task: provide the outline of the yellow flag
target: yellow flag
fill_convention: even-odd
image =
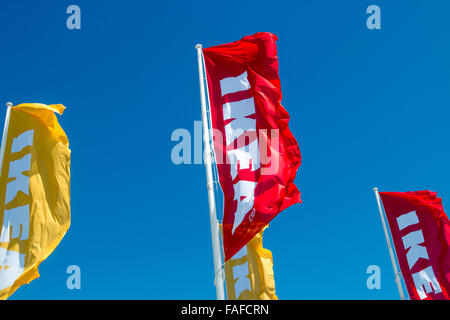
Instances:
[[[0,299],[6,299],[22,285],[28,283],[39,276],[38,269],[39,264],[49,256],[57,246],[69,228],[70,222],[70,151],[67,136],[59,124],[54,113],[62,114],[65,107],[61,105],[21,104],[10,108],[9,123],[5,124],[6,133],[3,137],[2,146],[3,157],[0,181]]]
[[[245,246],[230,259],[225,264],[227,296],[229,300],[278,300],[275,291],[275,287],[273,267],[273,260],[271,251],[263,248],[262,243],[263,230],[259,233]]]

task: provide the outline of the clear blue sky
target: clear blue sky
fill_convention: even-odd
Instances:
[[[303,160],[295,182],[302,193],[303,204],[291,207],[276,217],[265,234],[264,246],[273,252],[277,295],[282,299],[399,299],[372,188],[377,185],[383,191],[434,190],[443,198],[444,208],[450,211],[450,137],[448,130],[450,111],[450,43],[448,39],[450,6],[449,1],[229,1],[225,2],[197,1],[48,1],[14,0],[0,3],[0,94],[0,103],[15,102],[63,103],[68,108],[60,120],[70,140],[72,152],[72,224],[66,236],[54,252],[40,267],[41,278],[19,289],[11,298],[18,299],[214,299],[212,255],[204,166],[200,165],[173,165],[170,151],[176,143],[169,140],[174,129],[183,128],[193,131],[194,121],[201,120],[195,43],[209,46],[230,42],[260,31],[274,32],[279,38],[278,45],[283,104],[291,115],[290,128],[299,142]],[[81,30],[67,30],[65,9],[73,3],[81,7]],[[381,7],[381,30],[367,30],[365,9],[373,3]],[[66,267],[79,264],[82,273],[81,290],[68,291]],[[368,291],[366,267],[377,264],[381,269],[381,290]]]

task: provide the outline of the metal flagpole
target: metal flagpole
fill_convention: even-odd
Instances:
[[[395,280],[397,285],[400,297],[401,300],[405,300],[405,296],[403,290],[400,277],[401,273],[398,271],[394,253],[392,247],[386,223],[384,216],[381,202],[378,190],[378,188],[374,188],[373,190],[375,193],[376,198],[379,210],[381,220],[389,252],[395,276]]]
[[[6,103],[7,109],[5,121],[2,138],[0,150],[0,175],[1,173],[3,164],[5,148],[7,136],[7,133],[9,128],[10,110],[13,105],[11,102],[7,102],[9,103]]]
[[[221,254],[219,226],[216,213],[216,209],[214,191],[214,184],[212,172],[212,163],[210,139],[205,96],[205,84],[202,54],[202,45],[198,44],[195,47],[197,51],[201,102],[203,133],[203,141],[205,148],[205,161],[209,207],[213,253],[214,262],[215,278],[214,283],[216,287],[216,295],[218,300],[225,300],[223,267]]]

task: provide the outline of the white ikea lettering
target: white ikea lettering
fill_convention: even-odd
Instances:
[[[24,132],[17,137],[13,139],[12,147],[11,148],[11,153],[19,152],[20,151],[24,148],[28,146],[31,146],[33,143],[34,130],[29,130]]]
[[[245,263],[240,265],[233,266],[233,280],[235,280],[235,298],[238,299],[241,293],[246,290],[251,290],[250,280],[248,277],[249,274],[248,261],[245,261]],[[247,249],[245,245],[240,251],[234,255],[232,259],[236,260],[246,256],[247,254]]]
[[[26,154],[21,158],[17,160],[10,162],[8,178],[14,178],[14,180],[8,183],[6,193],[5,204],[7,204],[15,198],[16,194],[20,191],[28,195],[29,193],[29,177],[23,175],[23,172],[30,170],[31,162],[31,154]],[[29,130],[22,133],[17,137],[13,139],[11,149],[11,153],[21,152],[25,147],[33,145],[33,140],[34,130]]]
[[[256,186],[256,182],[248,181],[239,181],[233,185],[235,195],[234,200],[237,200],[237,208],[235,213],[235,217],[232,230],[232,235],[235,230],[242,222],[246,214],[253,208],[254,202],[254,191]]]
[[[234,142],[235,139],[246,132],[252,131],[256,131],[256,120],[248,118],[247,117],[255,113],[255,106],[253,97],[234,102],[228,102],[223,105],[223,114],[224,120],[234,119],[225,126],[226,142],[227,146]],[[224,89],[226,93],[238,92],[236,91],[244,90],[249,88],[247,77],[247,72],[237,77],[228,78],[221,80],[221,86],[223,96],[224,94]]]
[[[259,147],[258,140],[255,140],[248,145],[228,151],[228,155],[230,160],[231,171],[231,175],[233,180],[237,177],[238,169],[251,169],[251,171],[255,171],[260,168]],[[251,168],[249,167],[251,163]]]
[[[29,206],[25,205],[7,210],[4,211],[4,216],[0,240],[2,242],[8,242],[12,239],[20,238],[18,239],[23,240],[28,239],[29,223]],[[10,162],[9,173],[8,177],[15,179],[8,183],[6,189],[5,204],[7,204],[14,199],[19,191],[23,192],[25,194],[29,195],[29,177],[24,175],[23,172],[30,170],[31,162],[31,154],[25,154],[22,158]],[[31,130],[21,134],[20,136],[14,139],[11,149],[17,152],[32,144],[33,134],[33,130]]]
[[[234,93],[236,92],[248,90],[250,87],[250,85],[247,78],[247,72],[244,72],[244,73],[236,77],[231,77],[220,80],[220,84],[222,95],[223,96],[230,93]]]
[[[5,204],[7,204],[15,198],[16,194],[20,191],[28,195],[29,193],[29,177],[24,175],[23,176],[23,172],[30,170],[31,160],[31,154],[26,154],[22,158],[15,161],[11,161],[10,165],[8,178],[12,178],[16,179],[7,184],[6,196],[5,200]]]
[[[417,215],[415,211],[413,211],[406,214],[400,215],[402,216],[397,217],[397,222],[400,230],[402,230],[409,226],[414,225],[419,223],[419,221]]]
[[[3,221],[0,237],[0,242],[8,242],[12,239],[26,240],[29,236],[29,204],[4,210]],[[19,191],[29,195],[29,178],[22,173],[31,169],[31,154],[28,153],[20,158],[9,163],[9,168],[8,179],[14,179],[7,184],[6,188],[5,205],[14,199]],[[12,286],[18,277],[23,273],[24,269],[25,255],[19,252],[0,248],[0,290]],[[14,138],[11,147],[11,154],[20,152],[25,148],[33,144],[33,140],[34,130],[29,130]]]
[[[235,140],[246,132],[255,132],[256,130],[256,121],[255,119],[245,118],[238,118],[225,125],[225,135],[227,146],[231,145]]]
[[[4,211],[4,216],[2,230],[0,238],[0,242],[8,242],[12,239],[17,239],[24,240],[28,239],[29,233],[29,205],[19,207]]]
[[[249,116],[255,113],[255,109],[254,100],[253,98],[248,98],[250,99],[246,99],[235,102],[229,102],[224,104],[223,107],[223,112],[224,120],[227,120],[235,118],[241,118]]]
[[[248,117],[255,114],[255,105],[253,97],[231,102],[223,103],[223,117],[224,121],[231,120],[225,126],[225,137],[227,148],[227,157],[230,161],[230,173],[233,180],[238,176],[239,169],[249,169],[254,172],[260,168],[259,143],[257,138],[248,143],[244,141],[242,145],[234,146],[235,140],[241,137],[246,138],[246,133],[251,132],[256,132],[256,120]],[[256,182],[248,181],[237,181],[234,185],[235,200],[237,201],[237,206],[232,231],[232,235],[241,223],[248,212],[253,208],[254,202],[254,193],[256,186]],[[222,96],[233,93],[243,91],[250,89],[250,84],[247,77],[247,71],[238,76],[222,79],[220,82]]]
[[[256,131],[256,120],[247,117],[255,113],[255,107],[253,98],[250,98],[235,102],[225,103],[223,106],[223,110],[224,120],[234,119],[225,126],[226,143],[228,147],[234,140],[246,132]]]
[[[405,249],[408,263],[410,270],[411,270],[420,258],[429,260],[428,252],[425,245],[425,241],[421,230],[417,230],[408,233],[402,237],[403,244]],[[441,288],[437,279],[431,266],[430,266],[413,274],[412,275],[413,281],[420,298],[422,300],[426,298],[428,293],[432,292],[437,293],[441,293]],[[419,220],[415,211],[412,211],[396,218],[400,230],[402,230],[413,225],[419,224]]]
[[[233,260],[237,260],[242,258],[246,256],[247,254],[247,248],[248,247],[244,246],[232,257]]]
[[[425,299],[427,297],[427,293],[432,293],[430,292],[438,293],[442,292],[440,285],[436,278],[431,265],[425,269],[422,270],[417,273],[411,274],[417,291],[421,300]]]
[[[0,237],[0,242],[8,242],[12,239],[18,238],[22,240],[28,239],[29,221],[29,205],[9,209],[4,211],[4,215],[2,229]],[[26,154],[21,158],[10,162],[8,178],[15,179],[8,183],[6,189],[5,204],[7,204],[14,199],[19,191],[23,192],[25,194],[29,195],[29,177],[22,174],[26,171],[30,170],[31,162],[31,154]],[[11,153],[21,152],[26,147],[32,145],[34,130],[28,130],[12,140]]]
[[[15,251],[10,251],[0,247],[0,290],[4,289],[11,286],[15,281],[23,272],[24,268],[25,255]]]
[[[406,235],[402,238],[405,250],[407,250],[407,258],[410,269],[415,265],[419,258],[429,259],[426,248],[420,245],[424,243],[423,235],[421,230],[416,230],[418,231],[411,232]]]
[[[245,263],[241,265],[237,265],[233,267],[233,274],[235,281],[236,279],[235,285],[235,289],[236,299],[238,299],[241,293],[245,291],[246,290],[251,290],[250,284],[250,280],[248,277],[249,271],[248,266],[248,262],[246,261]]]
[[[402,237],[404,247],[407,252],[407,258],[410,269],[415,265],[419,258],[429,259],[427,252],[425,247],[420,245],[424,243],[423,235],[421,230],[417,230],[409,233]],[[408,227],[419,223],[417,215],[415,211],[413,211],[400,216],[396,219],[400,230],[402,230]]]

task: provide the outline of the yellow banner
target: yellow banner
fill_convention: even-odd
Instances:
[[[278,300],[275,291],[275,285],[273,267],[273,260],[271,251],[263,248],[262,243],[263,230],[255,236],[252,240],[230,259],[225,264],[227,298],[230,300]]]
[[[66,233],[70,224],[70,152],[68,139],[64,131],[59,124],[54,113],[62,114],[65,107],[61,105],[21,104],[11,107],[7,134],[2,143],[4,155],[1,168],[0,185],[0,299],[6,299],[21,286],[39,277],[38,265],[52,253]]]

